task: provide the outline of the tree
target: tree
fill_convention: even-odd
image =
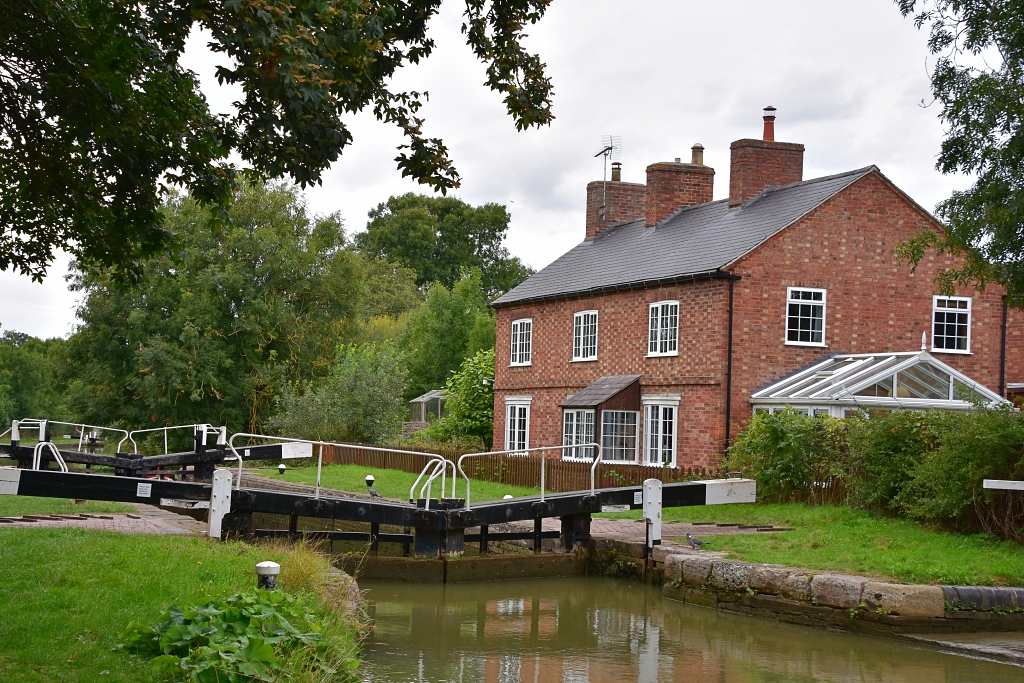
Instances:
[[[130,3],[113,0],[10,0],[0,5],[0,227],[0,269],[14,268],[41,280],[56,247],[69,247],[84,268],[98,269],[116,277],[138,279],[143,259],[169,244],[174,233],[162,223],[161,201],[169,186],[184,187],[197,202],[228,205],[237,171],[228,158],[235,153],[250,167],[274,179],[287,175],[303,186],[315,183],[353,140],[344,118],[371,106],[378,119],[398,125],[406,139],[395,161],[403,174],[443,192],[460,184],[443,141],[425,136],[419,111],[427,93],[393,91],[388,85],[400,67],[424,60],[436,46],[426,31],[429,21],[438,11],[442,0],[367,3],[361,0],[146,0]],[[487,86],[501,94],[518,130],[550,123],[552,87],[539,57],[522,48],[525,27],[539,21],[551,0],[467,0],[463,32],[476,57],[487,65]],[[241,86],[244,95],[231,116],[213,116],[193,74],[179,64],[186,40],[192,30],[208,30],[212,49],[225,55],[230,66],[218,68],[219,82]]]
[[[6,431],[12,420],[32,417],[60,420],[68,417],[63,401],[64,385],[60,370],[64,364],[64,355],[65,340],[58,338],[43,340],[7,329],[0,338],[0,432]]]
[[[425,307],[413,314],[400,340],[400,344],[406,356],[410,375],[405,398],[412,398],[429,390],[444,387],[451,374],[460,368],[465,358],[477,352],[484,345],[493,340],[493,314],[488,308],[480,287],[480,274],[477,269],[466,273],[450,290],[440,283],[430,286]],[[488,325],[492,331],[490,337],[486,336]]]
[[[510,217],[504,205],[489,203],[476,208],[454,197],[433,197],[409,193],[401,196],[393,196],[370,211],[366,231],[355,235],[355,241],[360,250],[373,258],[384,259],[407,266],[417,272],[417,284],[424,287],[438,281],[448,288],[453,287],[466,269],[479,268],[483,287],[488,297],[500,295],[526,279],[533,271],[501,245],[508,231]]]
[[[445,389],[445,416],[426,430],[432,435],[443,441],[454,437],[468,437],[481,439],[486,449],[490,450],[493,438],[495,351],[491,349],[479,351],[466,359],[459,370],[448,379]]]
[[[274,400],[290,381],[300,390],[305,382],[329,374],[338,344],[358,334],[361,318],[419,298],[410,271],[371,263],[347,246],[343,226],[336,216],[310,217],[291,186],[245,182],[230,207],[228,221],[215,221],[197,202],[180,196],[166,205],[167,223],[181,249],[177,255],[164,253],[147,261],[142,280],[134,287],[121,286],[107,277],[80,272],[77,283],[86,295],[78,314],[83,324],[69,342],[72,373],[71,402],[93,424],[162,425],[207,422],[230,425],[233,430],[260,431]],[[376,294],[384,291],[383,304]]]
[[[301,395],[294,384],[287,387],[278,399],[278,413],[270,420],[268,427],[272,433],[298,438],[327,441],[385,443],[397,437],[408,408],[402,396],[407,376],[399,351],[393,343],[387,342],[379,346],[375,344],[341,346],[338,350],[336,361],[327,377],[307,385]]]
[[[945,228],[942,232],[925,231],[900,246],[899,255],[916,266],[930,248],[964,258],[961,266],[940,272],[938,279],[943,291],[951,294],[955,285],[983,288],[991,282],[1005,287],[1010,304],[1024,306],[1024,14],[1019,3],[1006,0],[896,0],[904,16],[914,15],[917,27],[929,26],[929,51],[937,57],[931,76],[932,93],[941,107],[940,117],[947,129],[936,167],[943,173],[974,173],[976,179],[971,189],[955,192],[935,209]]]

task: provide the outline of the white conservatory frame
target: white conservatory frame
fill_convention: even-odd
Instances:
[[[834,417],[844,417],[848,411],[859,409],[942,409],[967,410],[976,407],[973,402],[955,397],[958,383],[979,395],[983,403],[990,407],[1010,403],[996,393],[954,369],[926,351],[916,352],[861,354],[838,354],[797,372],[753,393],[750,400],[755,412],[772,412],[789,407],[809,415],[830,415]],[[932,399],[897,397],[898,385],[898,374],[920,364],[925,364],[950,376],[949,393],[947,399]],[[893,396],[863,396],[856,393],[888,378],[892,380]]]

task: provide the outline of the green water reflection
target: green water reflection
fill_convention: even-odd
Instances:
[[[658,590],[613,579],[573,578],[440,586],[364,582],[370,614],[377,628],[365,645],[366,681],[377,683],[611,683],[698,682],[733,683],[831,682],[884,683],[1022,683],[1024,668],[962,657],[884,639],[825,631],[717,612],[664,599]]]

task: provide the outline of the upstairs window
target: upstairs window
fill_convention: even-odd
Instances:
[[[532,356],[532,319],[520,319],[512,322],[510,364],[513,365],[530,365]]]
[[[959,353],[970,353],[970,331],[971,297],[957,297],[935,296],[933,300],[933,328],[932,351]]]
[[[648,356],[655,356],[677,355],[678,351],[677,344],[679,305],[678,301],[664,301],[650,305],[649,345]]]
[[[824,335],[824,326],[826,303],[826,290],[789,287],[787,291],[787,317],[786,344],[791,345],[825,346]]]
[[[597,356],[597,333],[598,311],[585,311],[574,314],[573,343],[573,360],[595,360]]]

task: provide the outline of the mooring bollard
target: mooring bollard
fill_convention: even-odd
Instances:
[[[264,561],[256,564],[255,568],[258,580],[258,588],[269,590],[276,590],[278,576],[281,568],[278,563],[270,561]]]

